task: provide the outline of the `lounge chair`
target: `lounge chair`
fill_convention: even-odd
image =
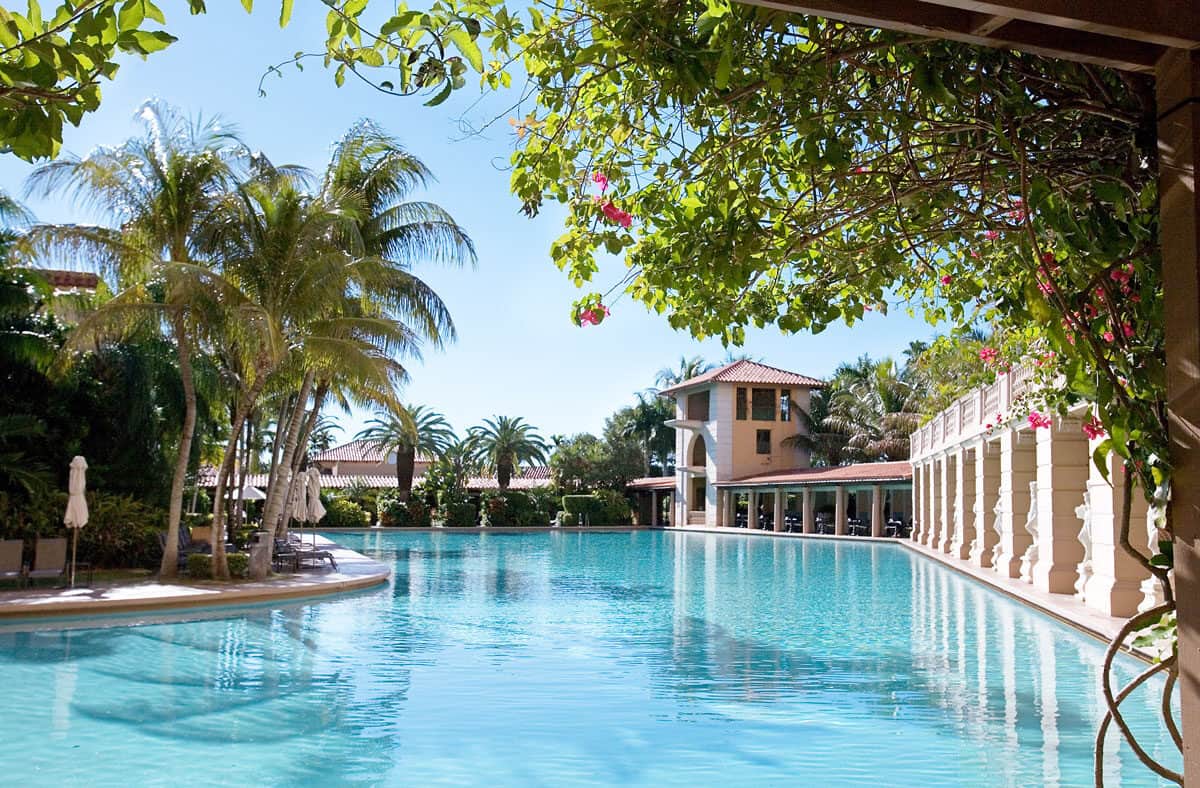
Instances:
[[[23,557],[24,541],[20,539],[0,540],[0,579],[16,580],[19,584],[24,581],[24,572]]]
[[[54,579],[65,578],[67,570],[67,539],[62,537],[46,539],[38,538],[35,542],[35,555],[33,564],[26,574],[28,581],[50,578]]]

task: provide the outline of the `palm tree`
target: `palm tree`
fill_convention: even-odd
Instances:
[[[400,500],[407,500],[411,491],[416,457],[421,456],[437,459],[457,440],[450,425],[442,415],[421,405],[402,405],[396,410],[379,412],[356,437],[376,449],[386,453],[396,452],[397,479]]]
[[[665,367],[656,372],[655,382],[658,388],[663,389],[680,383],[709,371],[714,368],[713,364],[707,362],[700,356],[687,357],[681,356],[677,368]]]
[[[313,429],[308,437],[307,445],[309,454],[314,455],[319,454],[331,448],[336,440],[336,436],[342,429],[335,419],[323,415],[318,417]]]
[[[217,202],[235,180],[233,164],[243,150],[233,134],[215,122],[187,122],[171,107],[150,101],[138,112],[146,133],[115,147],[98,148],[83,159],[67,156],[38,168],[30,177],[28,191],[43,194],[66,193],[79,203],[108,215],[113,227],[69,225],[35,227],[26,238],[34,252],[91,258],[104,272],[115,276],[119,292],[77,330],[78,340],[123,332],[133,320],[156,314],[154,321],[175,343],[185,404],[170,497],[167,540],[159,574],[170,578],[176,574],[178,537],[182,500],[197,417],[197,407],[192,357],[203,331],[196,304],[208,294],[196,279],[194,267],[205,262],[195,247],[196,235]]]
[[[827,430],[846,435],[846,454],[851,458],[871,461],[908,459],[909,454],[909,436],[919,426],[921,417],[918,406],[923,394],[913,384],[903,378],[892,360],[887,358],[876,361],[864,355],[852,364],[844,364],[835,370],[828,393],[828,413],[822,421]]]
[[[665,475],[668,454],[672,451],[674,443],[674,431],[665,426],[665,422],[674,417],[673,407],[667,400],[656,395],[639,392],[637,395],[638,403],[627,409],[627,417],[621,425],[620,433],[623,437],[636,439],[642,447],[644,476],[649,476],[652,457],[658,456],[660,474]]]
[[[532,426],[519,417],[496,416],[471,429],[470,434],[475,446],[475,452],[482,466],[495,473],[500,490],[507,490],[514,471],[519,468],[521,463],[545,463],[549,447]]]

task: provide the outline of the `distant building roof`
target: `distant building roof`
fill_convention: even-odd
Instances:
[[[365,439],[360,439],[328,449],[317,454],[313,457],[314,461],[323,463],[338,462],[359,462],[388,464],[391,458],[389,453],[383,451],[374,443]],[[430,461],[424,457],[417,457],[418,461]]]
[[[814,485],[840,483],[873,483],[910,481],[912,477],[912,465],[907,461],[893,461],[895,462],[864,463],[842,466],[781,470],[724,481],[715,482],[716,487],[738,487],[792,485]]]
[[[692,387],[718,382],[742,383],[772,385],[799,386],[813,388],[824,387],[824,382],[818,379],[748,360],[739,360],[702,374],[661,390],[660,394],[671,394]]]
[[[635,479],[631,481],[626,485],[627,489],[636,490],[653,490],[674,489],[676,482],[674,475],[665,477],[644,477]]]
[[[99,277],[93,273],[54,269],[35,269],[37,274],[43,277],[54,289],[76,289],[95,290],[99,283]]]
[[[321,487],[327,489],[343,489],[359,486],[375,489],[385,489],[398,487],[396,475],[366,474],[322,474],[320,478]],[[510,480],[509,488],[513,490],[525,490],[543,487],[550,484],[550,470],[548,466],[536,466],[521,469],[521,473]],[[494,490],[499,488],[495,477],[471,477],[467,484],[468,490],[475,491]],[[211,488],[216,484],[216,469],[210,466],[200,468],[199,482],[201,486]],[[265,489],[269,480],[268,474],[248,474],[245,485]],[[420,482],[423,476],[414,477],[414,484]]]

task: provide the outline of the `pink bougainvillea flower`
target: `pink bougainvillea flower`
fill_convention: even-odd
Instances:
[[[995,240],[999,238],[999,232],[994,230],[988,230],[984,232],[984,238],[988,240]]]
[[[1025,212],[1020,210],[1014,210],[1007,213],[1008,217],[1017,222],[1023,222],[1026,216]]]
[[[1036,411],[1029,412],[1027,420],[1030,426],[1035,429],[1051,428],[1052,424],[1052,420],[1049,415],[1043,414]]]
[[[953,277],[948,274],[940,276],[940,281],[942,285],[949,285],[953,282]]]
[[[993,425],[991,422],[985,424],[985,428],[989,430],[992,429]]]
[[[609,185],[609,179],[604,173],[596,171],[592,175],[592,181],[598,184],[602,193],[606,191]]]
[[[868,172],[868,168],[860,165],[854,168],[853,172],[857,174],[863,174]]]
[[[998,358],[998,353],[994,348],[988,347],[983,347],[978,351],[979,358],[984,362],[988,364],[995,363]]]
[[[1039,280],[1038,285],[1037,285],[1040,292],[1041,292],[1045,295],[1051,295],[1054,291],[1053,285],[1048,282],[1044,280]]]
[[[1089,303],[1085,303],[1082,308],[1083,316],[1089,319],[1093,319],[1098,316],[1099,312],[1093,304]]]
[[[1050,265],[1055,263],[1055,255],[1051,252],[1048,251],[1043,253],[1041,259],[1044,264]]]
[[[601,206],[601,210],[604,215],[610,222],[618,224],[622,227],[627,229],[631,226],[632,218],[631,214],[616,207],[611,201],[607,201]]]
[[[1123,333],[1126,338],[1132,338],[1135,333],[1133,326],[1129,323],[1122,323],[1121,327]]]
[[[1111,343],[1115,340],[1115,336],[1113,332],[1105,330],[1101,335],[1105,342]]]
[[[1140,294],[1134,293],[1129,296],[1131,302],[1136,303],[1141,303],[1141,298]]]
[[[1100,421],[1098,417],[1094,416],[1082,425],[1082,430],[1089,440],[1096,440],[1100,438],[1105,437],[1107,433]]]
[[[1130,275],[1126,270],[1118,269],[1113,269],[1110,273],[1110,279],[1119,283],[1124,283],[1129,281]]]
[[[979,259],[980,255],[978,251],[977,251],[973,249],[969,253],[972,258]]]
[[[1076,338],[1074,332],[1069,332],[1066,334],[1066,338],[1069,344],[1073,346],[1076,342]]]

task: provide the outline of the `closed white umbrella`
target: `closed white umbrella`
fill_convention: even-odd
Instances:
[[[69,483],[68,487],[69,497],[63,523],[73,530],[73,538],[70,582],[70,586],[74,588],[78,533],[88,522],[89,514],[85,496],[87,463],[83,456],[75,456],[70,463]]]
[[[303,473],[299,473],[294,479],[294,487],[292,511],[292,518],[300,524],[301,538],[303,542],[304,523],[308,520],[307,486],[307,480]]]
[[[320,499],[320,471],[314,467],[307,470],[307,493],[308,497],[307,520],[315,525],[326,515],[326,510]],[[313,543],[315,548],[315,531],[313,537]]]

